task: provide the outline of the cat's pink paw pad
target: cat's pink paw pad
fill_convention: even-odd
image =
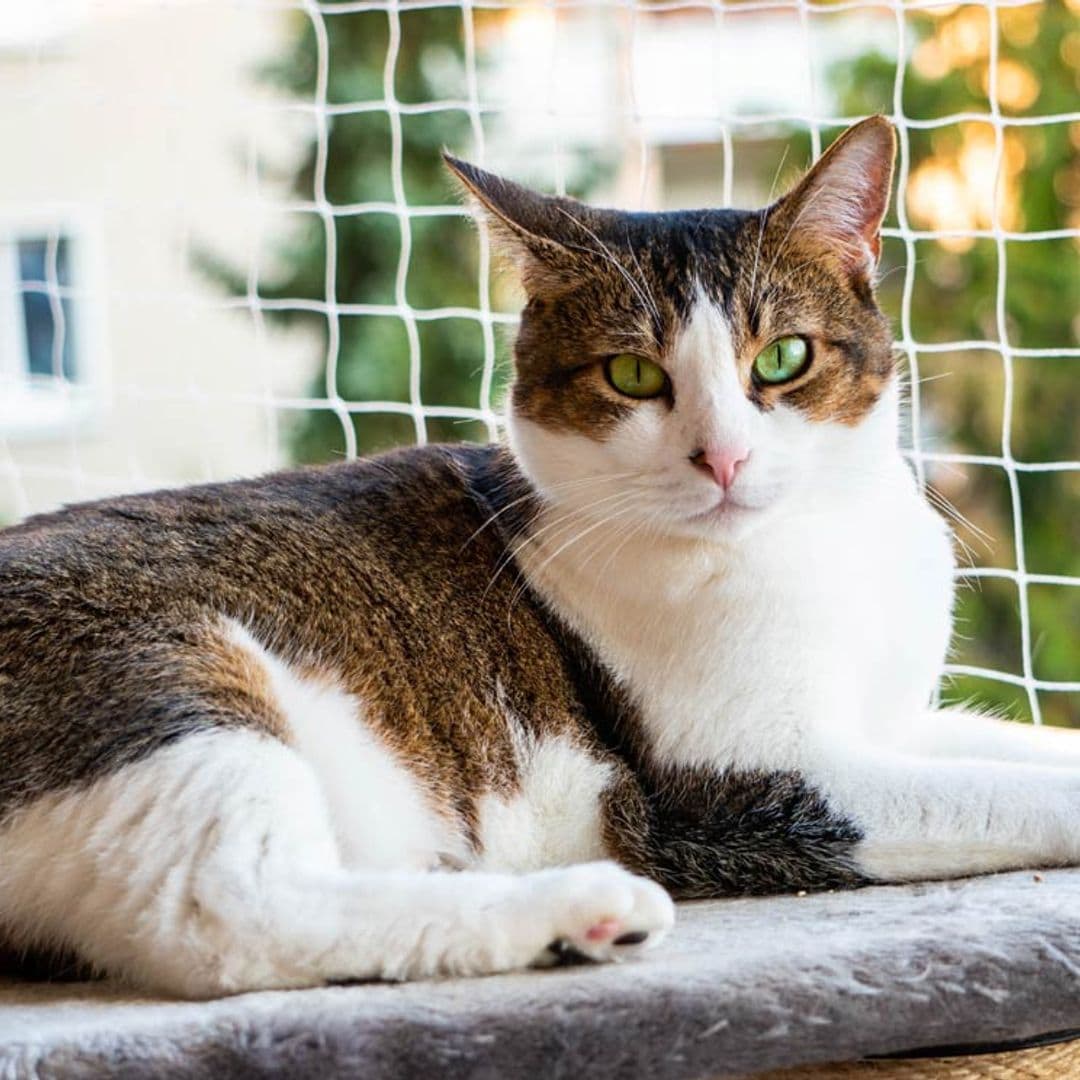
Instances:
[[[606,919],[589,928],[586,932],[586,939],[593,942],[603,942],[615,938],[622,927],[622,921],[615,919]]]
[[[542,956],[533,962],[541,964],[573,962],[583,960],[610,961],[628,957],[654,945],[670,930],[674,916],[673,903],[662,888],[611,863],[592,863],[546,872],[536,876],[536,890],[546,915],[545,921],[554,932]]]

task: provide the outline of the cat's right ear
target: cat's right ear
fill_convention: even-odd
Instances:
[[[552,296],[566,291],[588,266],[588,250],[572,238],[576,229],[585,238],[589,227],[583,222],[590,209],[570,199],[543,195],[512,181],[507,180],[444,152],[443,158],[477,211],[485,218],[498,248],[516,267],[526,292],[531,296]]]

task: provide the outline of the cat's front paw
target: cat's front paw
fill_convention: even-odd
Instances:
[[[532,966],[548,966],[568,958],[585,959],[601,962],[627,958],[659,943],[672,927],[674,920],[674,905],[663,888],[651,881],[634,875],[610,862],[596,862],[541,872],[529,876],[529,917],[545,936],[545,947],[531,959]]]

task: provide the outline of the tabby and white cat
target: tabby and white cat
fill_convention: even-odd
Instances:
[[[108,500],[34,518],[0,535],[0,936],[16,946],[64,946],[98,969],[149,988],[195,996],[350,979],[486,973],[550,962],[563,952],[610,960],[653,946],[673,924],[671,899],[835,887],[1080,859],[1080,739],[927,707],[949,641],[952,561],[948,530],[924,502],[897,449],[898,391],[889,328],[874,302],[872,279],[892,171],[894,132],[875,117],[849,130],[789,194],[762,212],[619,213],[537,194],[448,158],[518,265],[528,297],[517,342],[506,447],[431,447],[250,481]]]

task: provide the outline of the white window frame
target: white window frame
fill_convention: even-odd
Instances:
[[[50,440],[97,427],[106,412],[109,399],[109,375],[105,342],[103,303],[102,229],[90,214],[69,209],[62,212],[7,207],[0,211],[0,437],[21,441]],[[20,241],[57,237],[67,239],[70,276],[71,311],[63,332],[73,335],[75,378],[71,381],[31,377],[16,248]]]

